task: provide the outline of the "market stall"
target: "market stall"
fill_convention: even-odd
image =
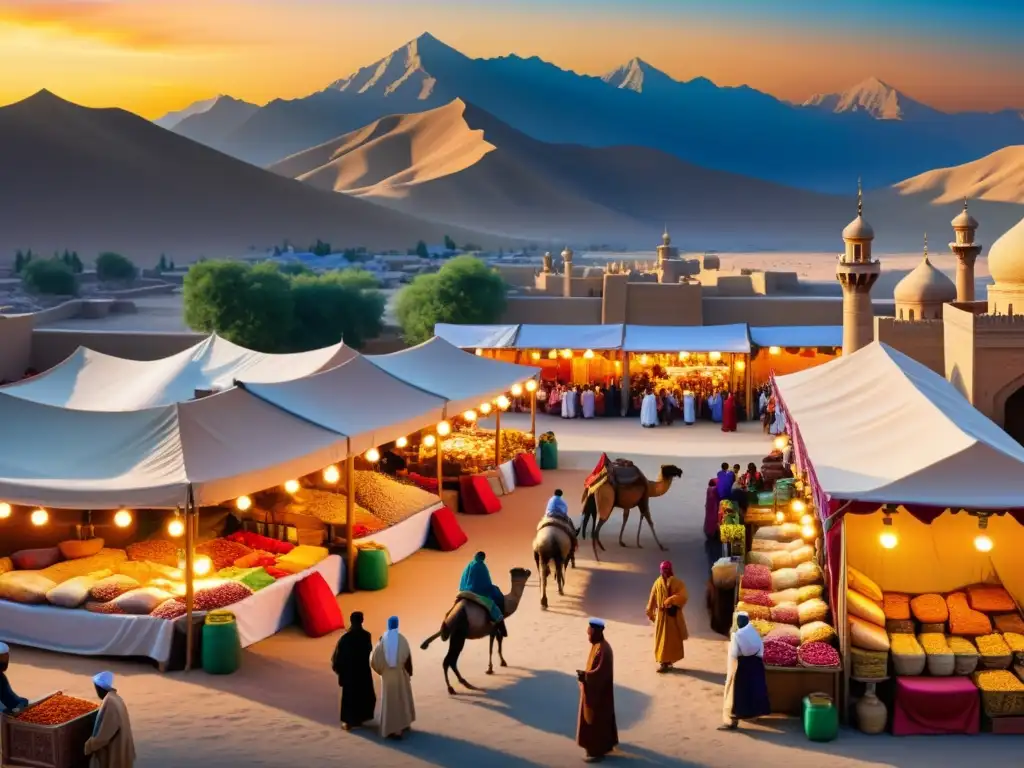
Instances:
[[[1024,725],[1024,681],[1015,662],[1018,647],[1024,652],[1024,623],[1019,610],[1024,597],[1024,572],[1015,556],[1024,540],[1021,500],[1024,496],[1024,448],[967,403],[949,382],[901,353],[877,342],[829,365],[776,379],[773,384],[790,426],[799,473],[807,481],[825,536],[827,582],[841,632],[841,649],[846,663],[848,691],[860,695],[856,709],[861,729],[875,733],[886,726],[886,702],[893,713],[893,733],[977,732],[983,712],[985,726],[999,732],[1018,732]]]
[[[780,376],[801,371],[827,363],[841,355],[842,345],[842,326],[751,326],[749,330],[752,348],[750,362],[750,377],[755,388],[764,385],[773,375]]]

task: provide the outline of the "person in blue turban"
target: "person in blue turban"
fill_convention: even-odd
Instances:
[[[459,592],[469,592],[480,598],[488,609],[492,620],[500,626],[503,636],[507,636],[507,631],[504,624],[504,594],[494,585],[485,561],[486,556],[484,552],[478,552],[464,570],[461,578]]]

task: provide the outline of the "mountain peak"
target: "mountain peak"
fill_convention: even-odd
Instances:
[[[634,91],[641,94],[646,89],[663,84],[675,82],[671,77],[639,57],[633,57],[624,64],[602,76],[601,79],[606,83],[616,88]]]
[[[897,121],[931,116],[935,114],[936,110],[912,99],[876,76],[870,76],[846,90],[837,93],[815,94],[805,101],[802,106],[821,109],[835,113],[862,112],[875,119]]]
[[[340,91],[356,94],[379,91],[385,96],[389,96],[399,90],[418,89],[417,99],[422,100],[429,98],[436,83],[436,70],[463,61],[466,57],[428,32],[424,32],[380,60],[328,86],[328,90]]]

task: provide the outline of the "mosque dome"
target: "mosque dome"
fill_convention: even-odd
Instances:
[[[964,228],[977,229],[978,223],[969,212],[965,201],[964,209],[951,222],[951,226],[955,229],[962,229]]]
[[[858,216],[845,227],[842,233],[843,240],[873,240],[874,236],[873,229],[860,213]]]
[[[996,240],[989,250],[988,261],[988,269],[995,283],[1001,285],[1024,285],[1024,219],[1023,219]]]
[[[663,231],[662,242],[664,246],[671,246],[671,238],[668,232],[667,228]]]
[[[946,275],[932,265],[926,254],[918,266],[899,281],[894,290],[894,298],[899,303],[921,304],[926,303],[942,303],[955,301],[957,294],[955,285]]]
[[[573,252],[567,245],[561,253],[561,257],[564,259],[571,259],[573,256]]]

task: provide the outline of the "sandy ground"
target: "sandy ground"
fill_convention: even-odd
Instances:
[[[670,552],[660,553],[645,530],[640,550],[615,544],[618,515],[605,530],[606,554],[598,565],[585,548],[568,577],[565,597],[552,594],[550,610],[541,612],[535,573],[519,610],[510,620],[505,655],[510,666],[486,677],[487,644],[471,642],[462,656],[461,672],[483,691],[447,696],[440,666],[446,647],[438,641],[426,652],[414,650],[417,719],[413,735],[399,743],[381,741],[374,732],[342,733],[337,722],[338,690],[328,664],[337,635],[313,641],[292,628],[246,651],[242,671],[230,677],[213,677],[201,672],[160,675],[149,666],[15,649],[11,677],[16,690],[29,697],[57,690],[91,696],[89,676],[104,667],[113,670],[132,714],[141,767],[174,768],[193,763],[208,768],[352,765],[397,766],[566,766],[583,756],[574,741],[578,691],[573,672],[587,659],[586,616],[597,615],[608,620],[607,636],[616,653],[616,707],[622,747],[612,764],[675,766],[818,766],[826,760],[836,766],[965,764],[982,751],[992,766],[1018,762],[1018,739],[866,737],[848,730],[834,744],[814,745],[805,740],[797,719],[773,718],[737,733],[718,734],[725,655],[725,641],[710,632],[703,604],[705,569],[700,529],[705,482],[720,460],[743,462],[763,456],[768,443],[755,424],[729,436],[709,425],[642,430],[634,419],[568,423],[543,418],[538,427],[556,430],[564,465],[587,468],[546,473],[543,487],[516,491],[499,514],[483,518],[459,516],[471,542],[457,553],[423,551],[393,568],[386,591],[341,596],[343,611],[364,610],[369,629],[378,637],[388,616],[396,614],[413,647],[435,629],[452,600],[462,568],[476,550],[485,550],[496,582],[507,586],[510,567],[533,567],[530,543],[545,501],[555,486],[563,488],[574,507],[584,476],[601,450],[632,457],[652,472],[660,462],[680,464],[686,476],[652,506],[657,530]],[[652,631],[642,612],[661,558],[670,557],[692,593],[686,613],[692,636],[678,673],[656,675],[652,652]],[[626,542],[635,542],[635,523],[631,519]]]

